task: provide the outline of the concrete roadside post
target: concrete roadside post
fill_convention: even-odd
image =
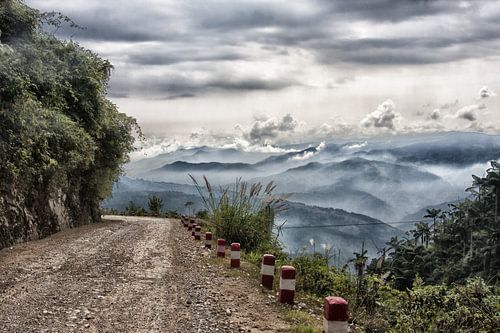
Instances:
[[[218,239],[217,242],[217,257],[224,258],[225,258],[225,240],[223,239]]]
[[[271,254],[264,254],[262,259],[261,274],[261,283],[263,287],[268,289],[271,290],[273,289],[274,275],[275,267],[275,256]]]
[[[231,246],[231,252],[230,267],[233,268],[239,268],[240,266],[240,243],[232,243]]]
[[[295,280],[296,274],[296,269],[292,266],[282,266],[280,272],[280,284],[279,299],[280,303],[293,304],[294,302],[295,289],[296,279]]]
[[[335,297],[331,296],[325,298],[324,303],[323,333],[348,333],[348,302],[344,299],[340,297]]]

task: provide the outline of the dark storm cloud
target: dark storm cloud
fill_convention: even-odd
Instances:
[[[138,42],[168,40],[178,40],[186,36],[172,25],[173,22],[168,13],[156,11],[154,7],[143,5],[133,1],[125,3],[121,2],[117,3],[110,1],[87,6],[75,7],[70,7],[66,12],[65,9],[44,7],[42,8],[47,11],[56,10],[61,10],[72,19],[80,26],[84,28],[84,30],[73,29],[64,24],[56,33],[64,37],[69,37],[71,36],[77,40],[88,41],[133,42]]]
[[[290,11],[286,6],[280,5],[272,5],[268,3],[235,2],[231,3],[227,2],[223,11],[216,8],[209,8],[205,7],[203,10],[196,10],[195,13],[201,19],[195,24],[205,29],[211,29],[227,31],[255,29],[269,27],[289,27],[304,26],[305,24],[314,22],[315,16],[306,15]]]
[[[497,55],[500,48],[500,10],[484,10],[484,6],[495,2],[488,1],[414,0],[318,0],[283,2],[243,0],[195,1],[191,2],[154,0],[146,1],[99,1],[27,0],[28,4],[46,11],[60,10],[88,29],[80,31],[61,29],[58,33],[81,41],[108,44],[104,54],[116,63],[115,58],[126,64],[117,71],[140,70],[141,66],[168,66],[179,73],[172,78],[179,81],[167,82],[168,77],[159,80],[152,76],[133,88],[125,82],[113,80],[112,91],[117,94],[142,93],[148,96],[153,92],[163,94],[164,90],[172,93],[166,96],[190,97],[214,91],[280,90],[294,84],[287,78],[278,79],[238,78],[222,77],[218,74],[220,63],[232,63],[235,68],[242,61],[267,63],[270,56],[285,59],[291,49],[303,50],[315,56],[314,61],[324,64],[352,63],[361,66],[404,66],[451,62],[459,60]],[[183,74],[200,71],[201,66],[213,79],[186,83]],[[113,42],[137,45],[134,49],[113,49]],[[355,24],[362,24],[369,33],[367,37],[356,31]],[[383,24],[381,36],[374,35],[371,28]],[[401,24],[409,25],[401,29]]]
[[[204,49],[194,57],[189,54],[172,54],[161,56],[151,52],[130,56],[130,62],[145,64],[170,64],[182,61],[178,56],[184,56],[188,61],[219,60],[223,61],[240,59],[238,54],[214,54],[207,40],[214,46],[233,45],[244,42],[257,42],[269,47],[292,46],[305,48],[317,54],[319,61],[329,63],[340,61],[364,64],[422,64],[454,61],[462,58],[479,57],[494,53],[495,49],[468,47],[477,44],[500,40],[500,21],[497,16],[479,15],[478,10],[485,1],[470,2],[468,7],[460,7],[460,2],[444,0],[358,0],[348,1],[317,0],[309,2],[309,7],[316,9],[307,12],[281,3],[245,1],[236,3],[232,1],[203,2],[203,6],[178,5],[178,12],[166,10],[158,12],[153,5],[147,6],[132,1],[115,6],[104,4],[73,12],[75,20],[87,30],[74,32],[77,38],[83,39],[109,41],[159,41],[170,42],[175,41],[191,45],[202,44]],[[438,15],[460,18],[469,23],[459,30],[450,32],[445,25],[443,31],[423,32],[421,36],[404,37],[398,36],[379,38],[355,38],[330,26],[333,22],[338,26],[349,27],[353,20],[369,21],[374,23],[387,22],[401,22],[418,17],[434,17]],[[159,1],[156,7],[163,6]],[[274,29],[266,32],[261,29]],[[455,47],[451,52],[446,49]]]
[[[243,60],[249,58],[246,56],[235,52],[227,51],[218,51],[199,49],[186,49],[181,51],[177,50],[165,50],[151,49],[147,52],[142,52],[132,51],[127,56],[129,63],[143,65],[170,65],[185,62],[199,62],[222,61],[230,61]]]
[[[448,13],[457,11],[459,8],[457,5],[458,1],[451,0],[358,0],[346,1],[338,0],[334,1],[328,0],[320,0],[328,11],[329,14],[341,14],[348,17],[352,17],[365,20],[378,21],[387,21],[398,22],[406,20],[410,18],[425,16],[433,16],[444,12]]]
[[[113,77],[111,83],[110,96],[115,97],[120,97],[137,95],[137,92],[146,97],[158,99],[169,99],[190,98],[195,97],[201,94],[212,92],[243,92],[264,90],[271,91],[283,90],[291,86],[296,85],[296,83],[285,79],[281,80],[276,79],[272,80],[267,80],[256,78],[236,78],[222,75],[208,79],[202,80],[174,75],[157,76],[129,77],[126,75],[122,74]]]
[[[308,2],[310,8],[316,8],[308,13],[282,3],[244,1],[234,1],[203,2],[203,6],[178,5],[176,11],[166,9],[160,12],[156,7],[162,7],[162,2],[149,6],[133,1],[116,5],[111,2],[82,8],[68,13],[79,24],[87,28],[83,31],[63,31],[68,35],[76,34],[76,38],[90,40],[144,42],[148,41],[181,42],[189,45],[202,43],[204,48],[194,59],[218,60],[217,55],[211,54],[210,42],[215,46],[236,44],[244,42],[256,42],[270,47],[282,45],[303,47],[317,53],[320,61],[330,62],[335,59],[371,64],[415,64],[452,61],[461,56],[452,52],[437,56],[429,53],[454,46],[461,46],[500,39],[500,17],[495,15],[478,17],[478,8],[485,2],[480,0],[471,2],[469,7],[461,9],[459,1],[437,0],[316,0]],[[423,32],[422,36],[373,38],[356,38],[329,25],[348,27],[356,19],[375,23],[386,22],[400,22],[417,17],[432,17],[438,15],[446,15],[472,22],[461,30],[449,32],[444,25],[443,31]],[[129,60],[139,63],[170,64],[178,61],[177,57],[161,56],[149,54],[135,54]],[[482,56],[485,50],[478,49],[465,52],[465,57]],[[234,54],[219,54],[221,60],[238,60],[238,56]],[[267,33],[258,29],[274,28]],[[400,58],[393,55],[402,52]],[[417,51],[414,57],[410,56],[413,51]],[[369,51],[375,51],[372,58]],[[37,4],[41,1],[31,1]],[[385,53],[388,59],[384,60]]]

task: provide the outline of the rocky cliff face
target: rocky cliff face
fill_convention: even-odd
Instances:
[[[63,187],[50,191],[39,191],[33,192],[27,195],[23,195],[13,186],[6,186],[3,183],[4,187],[0,193],[0,249],[21,242],[42,238],[64,229],[75,227],[81,225],[100,221],[100,215],[96,204],[92,202],[84,202],[75,187]]]

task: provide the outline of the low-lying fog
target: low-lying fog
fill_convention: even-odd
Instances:
[[[192,196],[194,192],[188,173],[200,180],[205,175],[213,185],[228,185],[241,177],[244,181],[268,183],[272,181],[277,184],[276,193],[293,193],[289,200],[292,208],[284,217],[289,225],[309,225],[330,221],[334,223],[340,219],[341,211],[330,211],[325,208],[335,208],[354,213],[348,216],[351,222],[360,218],[357,213],[392,224],[404,221],[407,217],[416,218],[426,207],[437,206],[446,207],[445,203],[464,199],[469,194],[463,190],[471,185],[472,174],[483,175],[488,166],[488,161],[500,159],[500,137],[474,133],[458,133],[454,132],[407,138],[393,138],[389,140],[362,140],[344,143],[328,142],[297,146],[285,153],[265,153],[247,152],[236,149],[222,149],[210,147],[200,147],[184,149],[146,159],[131,162],[126,169],[127,177],[156,182],[173,183],[181,185],[165,184],[159,186],[144,182],[134,191],[135,183],[129,182],[126,188],[128,192],[161,191],[174,191]],[[334,232],[311,229],[305,232],[288,231],[283,239],[297,247],[308,243],[307,237],[317,238],[334,237]],[[380,245],[394,233],[389,227],[372,242]],[[168,208],[184,212],[185,207],[181,206],[178,194],[178,206]],[[346,242],[351,236],[359,240],[359,230],[357,235],[344,235],[342,239]],[[397,225],[407,229],[412,225]],[[341,241],[336,230],[337,243]],[[114,192],[120,191],[118,186]]]

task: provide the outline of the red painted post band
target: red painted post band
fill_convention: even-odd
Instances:
[[[232,243],[231,246],[231,254],[230,267],[233,268],[239,268],[240,266],[240,244],[238,243]]]
[[[296,271],[294,267],[290,266],[282,266],[280,272],[280,286],[279,299],[280,303],[294,304],[295,284],[296,280],[295,279]]]
[[[261,282],[262,286],[268,289],[272,290],[273,286],[274,277],[275,265],[275,256],[271,254],[264,254],[263,256],[261,270]]]
[[[326,297],[324,303],[324,308],[323,329],[323,333],[348,333],[348,320],[349,316],[348,311],[348,302],[344,299],[340,297]]]
[[[195,240],[201,240],[201,226],[197,225],[195,228],[195,231],[194,236]]]
[[[225,258],[225,240],[223,239],[218,239],[217,242],[217,257]]]
[[[212,245],[212,233],[210,232],[206,232],[205,237],[205,247],[209,249],[211,249]]]

